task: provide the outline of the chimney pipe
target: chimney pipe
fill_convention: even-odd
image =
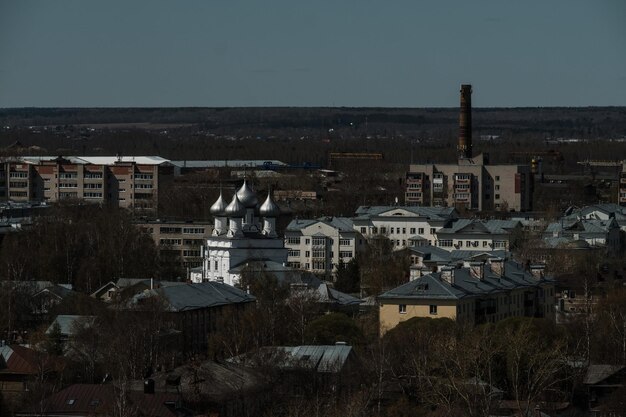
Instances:
[[[462,84],[460,92],[460,112],[459,127],[458,156],[460,158],[472,158],[472,132],[471,109],[471,102],[472,86],[469,84]]]

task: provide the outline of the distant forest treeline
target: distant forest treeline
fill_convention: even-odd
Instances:
[[[327,167],[329,152],[382,152],[386,162],[403,164],[432,161],[449,162],[455,160],[459,108],[85,108],[21,108],[17,109],[0,109],[0,147],[10,147],[18,153],[112,155],[158,155],[172,159],[278,159],[293,163],[311,162]],[[527,164],[531,156],[519,153],[558,151],[562,156],[544,158],[546,172],[566,172],[577,168],[576,161],[587,159],[624,159],[626,145],[620,142],[608,143],[604,140],[626,138],[626,107],[591,107],[587,108],[474,108],[473,114],[474,153],[488,151],[494,163],[518,162]],[[564,144],[548,142],[558,138],[573,138],[590,140],[584,143]]]

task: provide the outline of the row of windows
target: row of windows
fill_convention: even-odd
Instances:
[[[153,185],[151,184],[143,184],[139,183],[139,184],[136,183],[135,185],[135,189],[152,189],[153,187]]]
[[[185,227],[187,228],[183,228],[183,233],[186,234],[204,234],[205,232],[205,228],[199,227]]]
[[[433,315],[437,315],[437,305],[429,305],[429,314]],[[398,305],[399,313],[402,314],[406,314],[407,311],[406,306],[407,308],[406,304],[400,304]]]
[[[85,192],[84,194],[84,198],[102,198],[103,194],[98,192]]]

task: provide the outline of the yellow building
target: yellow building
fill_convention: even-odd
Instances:
[[[448,318],[470,324],[478,324],[497,321],[509,317],[520,316],[553,318],[555,306],[555,281],[543,275],[544,265],[526,265],[499,258],[492,258],[482,262],[468,262],[452,267],[444,267],[441,271],[423,276],[384,293],[378,297],[381,335],[401,322],[414,317]]]

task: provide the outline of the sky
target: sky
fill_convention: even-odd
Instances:
[[[0,0],[0,107],[18,107],[339,106],[380,107],[458,107],[459,84],[472,83],[474,107],[595,106],[626,106],[626,0],[314,0]]]

